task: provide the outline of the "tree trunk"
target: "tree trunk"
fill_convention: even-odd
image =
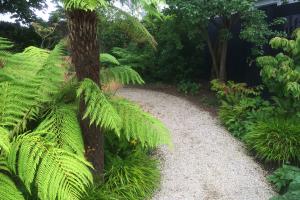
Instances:
[[[213,47],[211,40],[209,36],[207,36],[207,42],[209,51],[211,56],[212,62],[212,75],[213,79],[214,77],[219,78],[219,74],[218,65],[216,53]]]
[[[97,14],[93,11],[74,10],[68,12],[68,25],[70,33],[69,37],[70,41],[71,53],[72,61],[75,67],[77,77],[79,81],[81,81],[88,78],[99,84],[100,80],[100,76],[99,45],[97,37]],[[88,161],[92,163],[94,167],[94,174],[96,178],[103,179],[104,159],[104,138],[101,132],[100,128],[94,125],[90,125],[90,119],[81,120],[86,109],[86,105],[82,99],[79,106],[79,117],[81,128],[83,133],[83,137],[85,145],[85,155]]]
[[[225,81],[227,80],[227,70],[226,66],[227,58],[228,45],[228,41],[226,40],[224,40],[221,48],[220,65],[219,79],[224,82]]]

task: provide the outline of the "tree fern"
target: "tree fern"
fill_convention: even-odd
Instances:
[[[121,121],[120,117],[116,111],[109,102],[107,98],[103,92],[100,89],[96,83],[89,79],[85,79],[81,84],[77,92],[77,96],[82,97],[87,105],[87,108],[83,117],[84,119],[88,117],[89,117],[91,125],[93,123],[100,126],[103,128],[113,130],[117,133],[119,133],[119,129]]]
[[[171,145],[170,135],[168,129],[164,125],[164,124],[148,113],[144,112],[140,107],[129,101],[124,99],[116,98],[112,98],[111,101],[112,105],[114,106],[122,120],[122,132],[128,140],[135,139],[141,142],[142,146],[155,147],[160,145],[165,144]]]
[[[38,195],[41,200],[54,200],[58,199],[62,200],[73,199],[79,199],[85,192],[85,188],[92,183],[92,176],[89,169],[90,165],[81,157],[64,150],[56,147],[55,144],[48,141],[41,136],[48,135],[47,131],[37,131],[17,137],[16,141],[12,145],[11,150],[7,158],[8,166],[11,170],[13,174],[17,175],[23,182],[29,192],[32,192],[32,185],[33,183],[38,190]]]
[[[22,194],[18,189],[15,184],[11,179],[9,176],[0,173],[0,195],[1,199],[6,200],[25,200],[25,199]]]
[[[115,81],[120,83],[123,84],[128,84],[132,83],[135,84],[144,84],[144,82],[143,80],[138,73],[129,66],[117,66],[119,67],[114,67],[106,68],[101,70],[100,75],[101,84],[104,84],[102,85],[112,82],[110,81]]]

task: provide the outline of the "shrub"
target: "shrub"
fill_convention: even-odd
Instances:
[[[188,94],[195,95],[199,93],[199,88],[200,90],[201,85],[191,81],[186,81],[184,80],[180,82],[177,86],[177,90],[180,92],[185,93],[183,94]]]
[[[258,97],[254,98],[244,98],[242,99],[234,105],[231,105],[224,101],[220,107],[219,110],[219,117],[224,126],[232,133],[235,137],[242,138],[247,131],[251,126],[256,117],[252,114],[258,111],[259,107],[263,104],[267,104]]]
[[[265,160],[270,161],[282,162],[295,161],[300,160],[300,125],[298,119],[286,119],[279,117],[274,117],[272,118],[267,118],[263,120],[257,121],[250,131],[245,135],[244,139],[249,148],[255,151],[258,157]]]
[[[262,86],[260,86],[253,88],[248,87],[246,83],[236,83],[232,81],[228,81],[227,83],[222,82],[217,79],[215,79],[211,81],[211,90],[215,92],[216,92],[217,96],[220,102],[224,101],[232,105],[236,104],[238,102],[242,99],[248,97],[255,97],[259,96],[262,89]]]
[[[116,156],[109,156],[106,167],[105,179],[105,183],[92,191],[87,199],[90,200],[142,200],[151,197],[154,192],[158,187],[160,182],[160,173],[157,160],[149,156],[141,150],[138,150],[123,158]]]
[[[300,198],[300,168],[291,166],[285,165],[283,167],[276,170],[272,175],[268,177],[268,180],[276,186],[277,190],[281,195],[279,196],[274,197],[270,200],[299,200]]]

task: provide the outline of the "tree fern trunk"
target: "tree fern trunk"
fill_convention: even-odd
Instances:
[[[70,38],[71,53],[72,61],[75,67],[77,77],[79,81],[81,81],[86,78],[89,78],[98,84],[100,82],[99,77],[100,68],[99,53],[99,45],[97,37],[97,16],[96,12],[92,11],[75,10],[68,12],[68,16],[69,22],[68,24],[70,33],[69,40]],[[79,118],[84,140],[85,146],[85,153],[86,157],[93,165],[95,169],[93,174],[98,178],[103,178],[104,158],[104,138],[102,133],[100,129],[94,125],[90,125],[89,119],[82,120],[83,115],[86,108],[85,102],[81,100],[79,110]]]

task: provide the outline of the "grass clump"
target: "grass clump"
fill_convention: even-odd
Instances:
[[[283,162],[292,162],[300,160],[300,125],[299,120],[291,119],[283,119],[279,117],[272,117],[274,118],[265,119],[256,123],[249,132],[245,135],[244,139],[249,148],[255,151],[258,157],[267,161]]]

